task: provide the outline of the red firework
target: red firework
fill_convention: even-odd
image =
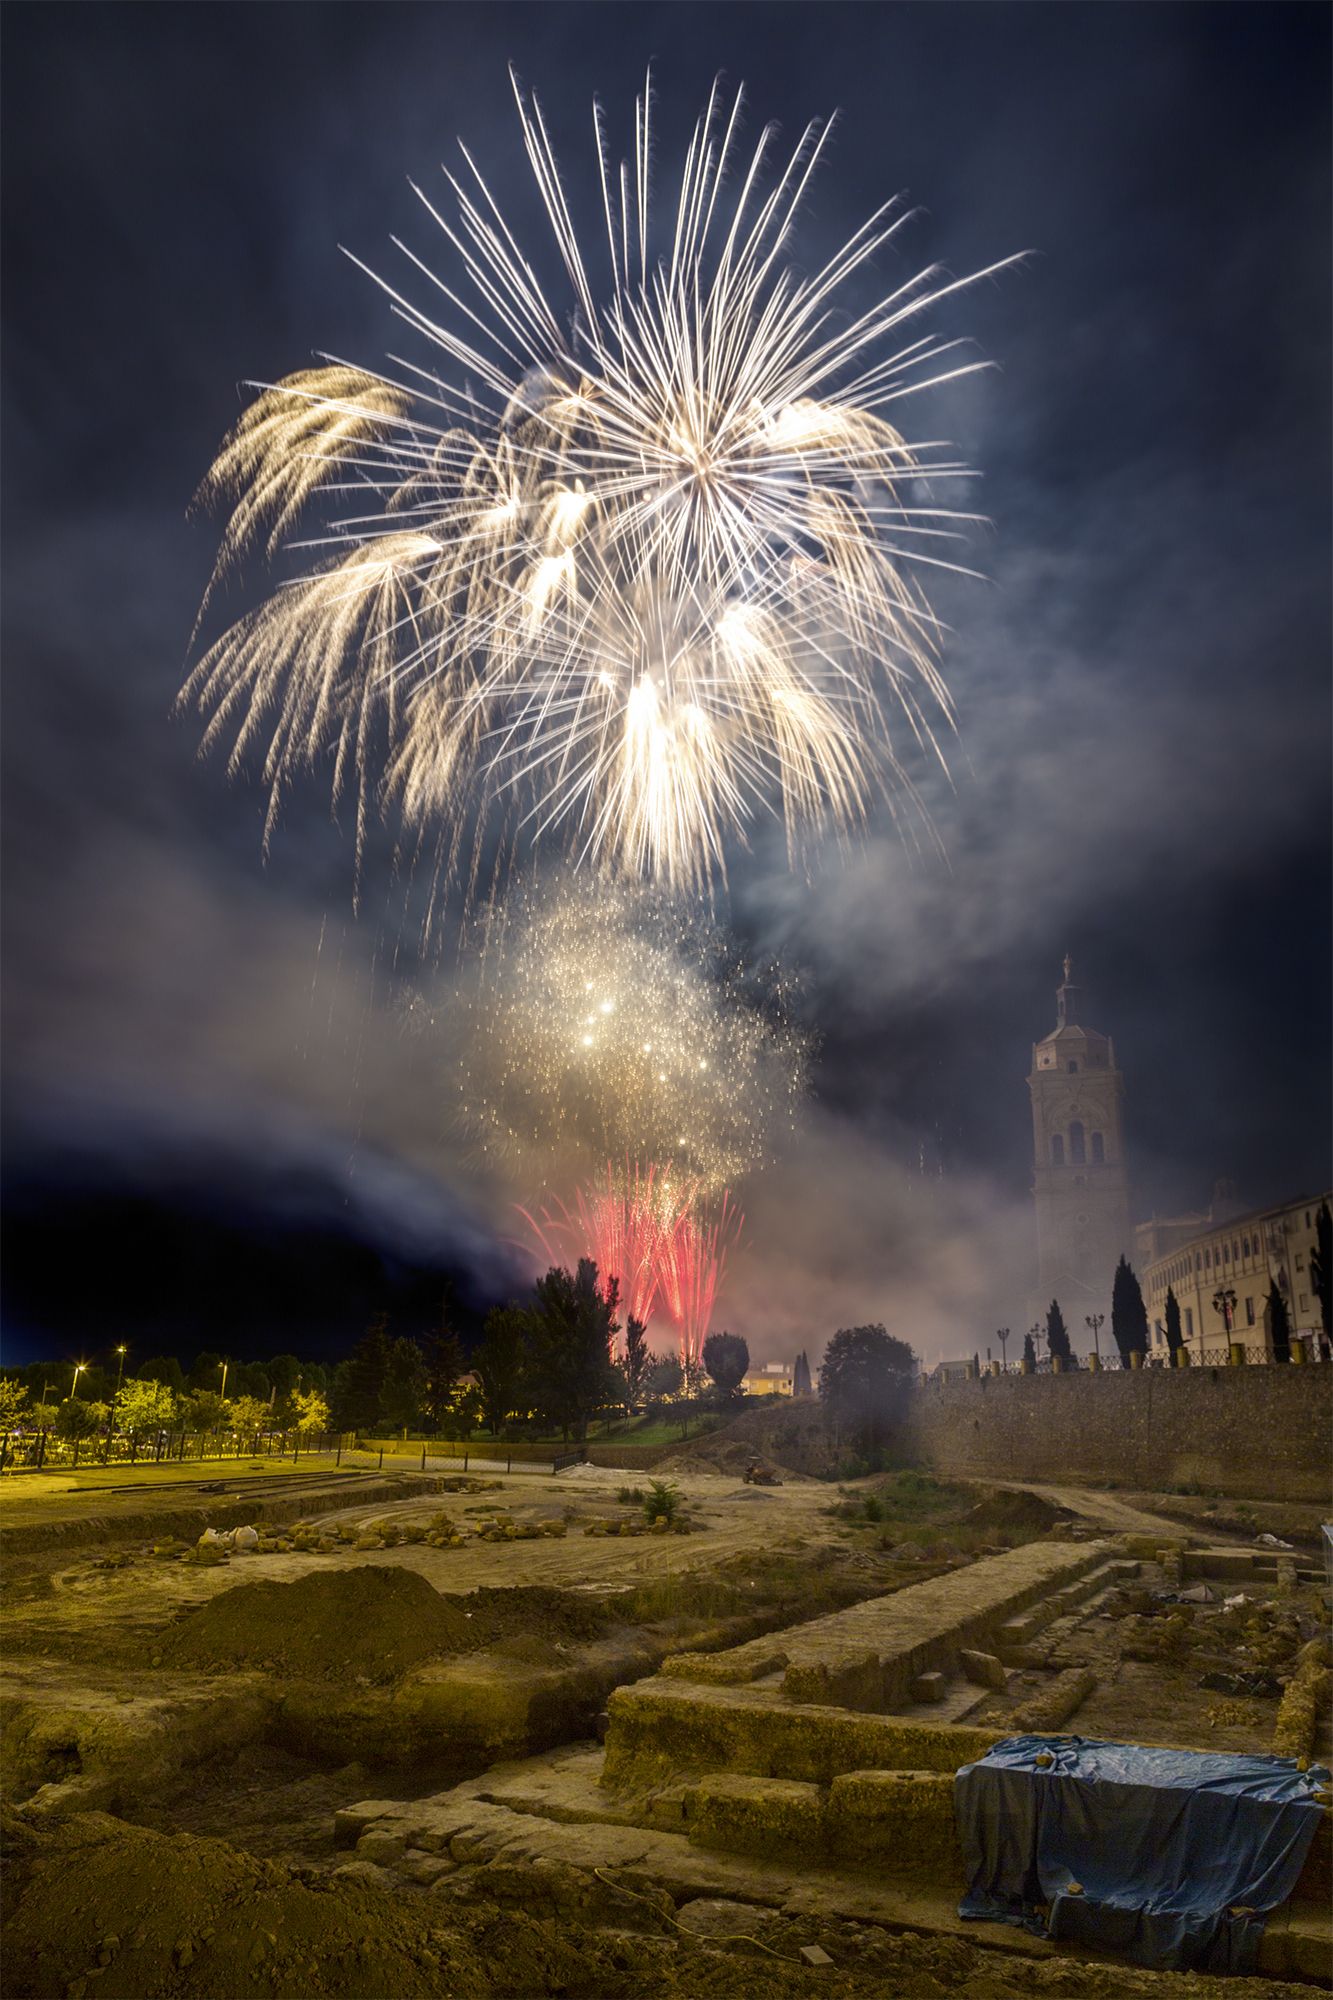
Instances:
[[[729,1193],[724,1193],[720,1207],[712,1217],[692,1203],[660,1237],[656,1261],[659,1294],[677,1332],[682,1367],[698,1366],[725,1270],[727,1252],[738,1242],[744,1216],[732,1205]]]
[[[544,1253],[554,1261],[572,1254],[592,1258],[604,1280],[617,1279],[621,1312],[647,1324],[657,1312],[672,1323],[683,1365],[698,1363],[723,1275],[728,1250],[738,1240],[743,1218],[726,1193],[717,1212],[711,1216],[701,1205],[697,1184],[673,1182],[669,1169],[627,1163],[621,1175],[608,1162],[604,1179],[580,1189],[572,1206],[560,1202],[537,1217],[520,1209]]]

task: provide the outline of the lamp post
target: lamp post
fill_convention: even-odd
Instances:
[[[220,1399],[225,1402],[225,1393],[226,1381],[229,1364],[228,1360],[223,1360],[221,1364],[221,1378]]]
[[[109,1462],[110,1453],[115,1430],[116,1409],[123,1382],[123,1374],[127,1349],[122,1343],[115,1350],[118,1356],[118,1372],[108,1420],[106,1455],[104,1462]]]
[[[1030,1327],[1029,1332],[1032,1339],[1034,1356],[1036,1355],[1038,1344],[1042,1334],[1042,1324],[1040,1320]]]
[[[1228,1286],[1219,1288],[1212,1298],[1213,1308],[1223,1319],[1229,1347],[1232,1331],[1232,1318],[1237,1300],[1235,1290]]]
[[[1105,1313],[1096,1313],[1085,1316],[1085,1323],[1093,1333],[1095,1353],[1100,1367],[1099,1330],[1105,1319]]]
[[[116,1385],[111,1406],[111,1428],[114,1429],[115,1412],[123,1384],[123,1374],[127,1349],[123,1343],[115,1349],[118,1359],[118,1369]]]
[[[996,1336],[1002,1346],[1002,1369],[1007,1373],[1007,1340],[1010,1334],[1010,1330],[1007,1326],[997,1329]]]
[[[70,1396],[68,1400],[72,1400],[76,1392],[78,1378],[81,1373],[86,1371],[88,1364],[82,1363],[74,1365]]]

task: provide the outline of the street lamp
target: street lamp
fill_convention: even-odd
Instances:
[[[1002,1346],[1002,1369],[1007,1373],[1007,1340],[1011,1331],[1007,1326],[997,1329],[996,1336]]]
[[[1038,1342],[1041,1337],[1042,1329],[1042,1323],[1040,1321],[1033,1323],[1029,1330],[1029,1333],[1032,1339],[1034,1356],[1036,1355]]]
[[[115,1430],[116,1409],[123,1382],[123,1373],[127,1348],[123,1344],[114,1349],[118,1356],[118,1370],[115,1389],[111,1404],[107,1430],[106,1458],[103,1462],[109,1462],[110,1453]]]
[[[1092,1330],[1094,1341],[1094,1347],[1098,1362],[1100,1367],[1099,1330],[1105,1319],[1105,1313],[1096,1313],[1085,1316],[1085,1324]]]
[[[88,1364],[84,1363],[74,1364],[73,1375],[69,1400],[72,1400],[76,1392],[78,1378],[81,1373],[86,1371]]]
[[[225,1391],[228,1368],[229,1364],[227,1360],[223,1360],[221,1364],[221,1383],[220,1396],[221,1400],[225,1401]]]
[[[1213,1309],[1223,1318],[1228,1342],[1230,1344],[1234,1311],[1237,1301],[1235,1290],[1228,1286],[1219,1288],[1212,1300]]]

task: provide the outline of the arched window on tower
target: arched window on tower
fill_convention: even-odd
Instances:
[[[1059,1167],[1064,1166],[1064,1143],[1062,1135],[1057,1133],[1051,1136],[1051,1160],[1053,1165]]]
[[[1073,1121],[1069,1128],[1069,1155],[1072,1164],[1081,1165],[1085,1163],[1085,1150],[1084,1129],[1081,1122]]]
[[[1105,1158],[1103,1133],[1095,1131],[1091,1135],[1091,1159],[1094,1164],[1104,1164]]]

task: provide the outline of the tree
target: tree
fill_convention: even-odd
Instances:
[[[1310,1263],[1311,1282],[1320,1307],[1322,1335],[1325,1342],[1333,1341],[1333,1218],[1327,1201],[1322,1201],[1316,1215],[1316,1241]]]
[[[1058,1359],[1067,1366],[1073,1359],[1069,1338],[1058,1301],[1052,1300],[1046,1315],[1046,1341],[1052,1361]]]
[[[646,1323],[629,1314],[626,1324],[625,1352],[619,1364],[624,1383],[626,1409],[631,1409],[639,1403],[643,1394],[645,1381],[651,1361],[646,1341]]]
[[[571,1430],[584,1438],[589,1415],[615,1397],[615,1374],[609,1353],[617,1330],[618,1282],[612,1277],[602,1291],[595,1261],[583,1258],[574,1274],[554,1266],[535,1284],[531,1373],[533,1400],[538,1413],[568,1436]]]
[[[422,1398],[431,1434],[441,1433],[446,1415],[451,1408],[458,1379],[464,1371],[464,1357],[456,1334],[445,1324],[427,1343],[422,1379]]]
[[[704,1366],[723,1398],[734,1399],[739,1392],[741,1383],[748,1370],[750,1361],[748,1345],[744,1339],[724,1331],[707,1336],[703,1345],[702,1356]]]
[[[27,1407],[28,1401],[28,1391],[20,1382],[11,1377],[2,1377],[0,1381],[0,1433],[7,1432],[31,1414]]]
[[[119,1430],[130,1432],[155,1432],[170,1428],[176,1417],[177,1397],[163,1380],[137,1376],[124,1381],[116,1406],[116,1423]]]
[[[1029,1331],[1024,1334],[1023,1341],[1023,1360],[1030,1372],[1035,1370],[1036,1364],[1036,1353],[1032,1333]]]
[[[420,1421],[423,1405],[427,1399],[428,1367],[418,1342],[409,1338],[399,1338],[390,1343],[387,1350],[379,1413],[384,1422],[393,1430],[413,1430]],[[432,1428],[437,1428],[432,1410]]]
[[[269,1402],[251,1395],[243,1395],[229,1400],[229,1422],[232,1429],[243,1434],[250,1434],[268,1429],[271,1417]]]
[[[189,1395],[184,1401],[181,1411],[181,1418],[186,1431],[207,1432],[219,1429],[229,1420],[229,1406],[217,1392],[202,1391]]]
[[[495,1307],[488,1313],[474,1360],[474,1371],[479,1381],[482,1409],[487,1429],[494,1435],[498,1434],[519,1405],[522,1379],[531,1335],[530,1315],[519,1305],[511,1303],[504,1307]]]
[[[292,1393],[291,1400],[298,1430],[302,1433],[321,1433],[329,1430],[330,1416],[329,1405],[318,1390],[302,1391],[298,1389]]]
[[[283,1354],[270,1359],[267,1366],[270,1389],[278,1399],[290,1398],[301,1385],[301,1366],[296,1356],[291,1354]]]
[[[336,1370],[331,1402],[334,1425],[339,1432],[372,1431],[380,1421],[381,1399],[387,1372],[389,1343],[387,1335],[388,1317],[386,1313],[377,1314],[351,1357]]]
[[[463,1441],[471,1437],[478,1427],[482,1414],[482,1393],[476,1385],[470,1383],[465,1386],[456,1387],[448,1408],[444,1412],[440,1428],[442,1436],[449,1440]]]
[[[1286,1300],[1274,1279],[1271,1283],[1265,1303],[1265,1318],[1275,1363],[1288,1363],[1290,1359],[1290,1318]]]
[[[1181,1310],[1173,1288],[1169,1286],[1165,1302],[1165,1329],[1168,1351],[1173,1366],[1176,1354],[1182,1349],[1184,1344],[1182,1331]]]
[[[136,1378],[141,1381],[151,1381],[164,1385],[176,1396],[183,1396],[186,1391],[186,1380],[179,1361],[175,1356],[152,1357],[144,1362],[136,1370]]]
[[[105,1411],[105,1406],[89,1403],[72,1395],[60,1404],[55,1416],[53,1428],[58,1437],[68,1440],[80,1440],[91,1436],[98,1430],[101,1419],[98,1414],[99,1410]]]
[[[812,1378],[807,1354],[803,1349],[796,1359],[793,1371],[793,1397],[806,1397],[812,1394]]]
[[[679,1395],[683,1381],[683,1371],[679,1358],[674,1355],[658,1356],[650,1355],[644,1383],[645,1393],[650,1400],[661,1400]]]
[[[888,1334],[882,1325],[874,1324],[837,1331],[827,1346],[819,1374],[819,1396],[827,1414],[837,1428],[848,1430],[867,1447],[877,1447],[904,1412],[916,1369],[916,1358],[908,1344]]]
[[[190,1392],[220,1392],[224,1356],[216,1352],[206,1349],[197,1355],[186,1379],[186,1385]]]
[[[1148,1318],[1139,1283],[1132,1268],[1122,1254],[1114,1275],[1111,1305],[1111,1328],[1124,1367],[1130,1366],[1130,1355],[1136,1350],[1145,1357],[1148,1345]]]
[[[267,1404],[269,1399],[271,1384],[268,1372],[262,1364],[256,1363],[237,1364],[228,1374],[227,1387],[233,1396],[249,1398]]]

